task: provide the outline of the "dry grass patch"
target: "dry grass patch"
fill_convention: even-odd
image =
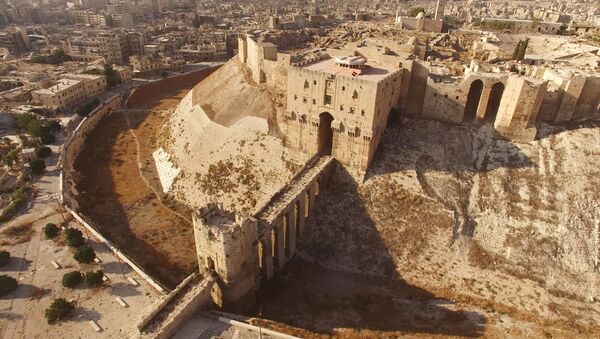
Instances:
[[[9,245],[15,245],[27,242],[31,240],[35,231],[34,231],[31,223],[26,223],[28,224],[16,225],[7,228],[0,233],[0,245],[4,246]]]

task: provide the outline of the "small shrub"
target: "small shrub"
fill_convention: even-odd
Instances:
[[[92,287],[97,287],[103,284],[103,279],[104,273],[100,270],[96,270],[98,271],[87,272],[85,275],[86,284]]]
[[[96,256],[94,251],[91,247],[86,245],[87,246],[82,246],[77,249],[73,257],[78,262],[84,264],[91,263],[94,259]]]
[[[52,223],[47,223],[43,230],[46,237],[46,238],[50,239],[53,239],[58,235],[59,229],[56,225]]]
[[[62,280],[62,284],[64,287],[71,288],[75,287],[77,285],[83,281],[83,276],[81,272],[77,271],[75,271],[64,274]]]
[[[29,164],[33,174],[41,174],[45,171],[46,165],[44,160],[40,159],[38,159],[31,161]]]
[[[49,147],[45,146],[38,146],[40,147],[36,147],[35,151],[36,155],[40,158],[45,158],[51,155],[52,154],[52,150]]]
[[[64,237],[66,242],[68,246],[73,247],[79,247],[83,245],[84,243],[84,239],[81,231],[78,230],[73,228],[66,228],[64,232]]]
[[[0,267],[8,265],[10,258],[10,253],[7,251],[3,250],[1,251],[0,252]]]
[[[16,280],[16,279],[6,275],[1,275],[0,278],[0,296],[2,296],[6,295],[10,293],[16,289],[18,284]]]
[[[74,305],[70,303],[63,298],[56,298],[45,312],[45,316],[49,324],[53,324],[59,321],[63,320],[71,313],[74,308]]]
[[[46,132],[47,133],[43,133],[40,137],[42,144],[46,145],[48,144],[52,144],[56,139],[54,135]]]

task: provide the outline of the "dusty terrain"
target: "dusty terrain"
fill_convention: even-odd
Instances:
[[[242,66],[237,57],[233,58],[214,73],[194,87],[193,92],[193,105],[197,105],[201,106],[211,120],[223,126],[230,126],[243,117],[248,116],[260,117],[265,119],[274,114],[274,108],[272,102],[271,96],[265,85],[256,85],[248,82],[250,75],[241,71]]]
[[[156,277],[168,287],[175,287],[195,266],[195,253],[193,243],[193,234],[188,211],[171,204],[159,192],[156,171],[152,158],[161,124],[167,119],[170,113],[190,88],[172,88],[167,92],[157,93],[137,102],[131,102],[127,110],[115,113],[101,122],[91,134],[82,152],[85,156],[79,157],[73,167],[82,174],[78,188],[82,193],[78,199],[83,213],[111,240],[149,273]]]
[[[308,330],[314,335],[358,336],[390,336],[405,334],[421,336],[442,335],[502,337],[513,336],[596,337],[600,334],[596,263],[598,259],[598,170],[600,159],[597,148],[600,131],[595,123],[555,127],[542,126],[538,141],[518,145],[493,138],[490,126],[476,127],[425,121],[404,120],[401,128],[388,128],[366,181],[359,185],[340,169],[339,177],[319,198],[317,210],[302,240],[303,256],[307,262],[301,261],[290,267],[287,273],[265,291],[262,301],[263,317]]]
[[[9,265],[1,268],[1,272],[17,279],[19,285],[16,291],[0,298],[0,338],[62,338],[66,337],[75,338],[93,337],[98,338],[118,338],[134,330],[140,315],[159,298],[160,294],[143,280],[131,268],[124,264],[106,247],[93,238],[88,242],[102,262],[82,265],[73,260],[73,251],[63,242],[62,233],[56,241],[45,239],[42,229],[49,221],[60,225],[66,219],[70,227],[79,228],[86,236],[83,228],[63,211],[63,217],[55,201],[38,198],[32,205],[26,214],[2,226],[2,247],[12,252]],[[63,274],[76,270],[87,272],[94,270],[102,270],[109,280],[100,288],[91,288],[82,283],[73,289],[62,287],[61,282]],[[45,311],[55,298],[62,298],[75,301],[77,305],[67,321],[54,325],[48,325],[44,316]],[[93,319],[101,328],[101,332],[96,332],[88,322]],[[125,310],[115,299],[118,295],[129,305]],[[141,284],[135,287],[127,280],[128,276],[135,279]],[[55,261],[61,265],[61,269],[55,269],[50,262]],[[11,234],[9,244],[4,238],[8,230]]]
[[[270,132],[270,118],[275,109],[271,96],[264,87],[251,83],[243,69],[234,59],[223,66],[212,75],[200,83],[184,97],[162,128],[157,157],[157,165],[163,186],[170,195],[189,206],[198,208],[211,201],[220,202],[229,210],[247,214],[254,214],[264,206],[278,190],[283,187],[307,157],[287,150],[282,141]]]

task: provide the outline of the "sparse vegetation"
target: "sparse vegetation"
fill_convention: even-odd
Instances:
[[[84,116],[84,117],[88,115],[100,104],[99,100],[95,97],[94,99],[80,106],[76,109],[76,114],[80,116]]]
[[[7,275],[0,275],[0,296],[4,296],[12,292],[16,289],[18,285],[17,280]]]
[[[56,298],[52,303],[48,309],[46,309],[45,314],[48,324],[53,324],[57,322],[57,321],[61,321],[67,318],[69,314],[73,311],[74,305],[69,302],[63,298]]]
[[[45,121],[41,119],[34,113],[29,112],[19,115],[17,118],[17,124],[21,130],[25,131],[32,136],[40,138],[43,144],[49,144],[54,142],[55,138],[52,132],[60,129],[60,124],[55,121]]]
[[[62,280],[62,284],[63,286],[68,288],[72,288],[79,284],[83,281],[83,276],[81,272],[78,271],[75,271],[64,274]]]
[[[62,49],[56,49],[49,55],[35,55],[30,58],[30,62],[34,63],[45,64],[60,64],[71,59]]]
[[[78,248],[75,252],[73,257],[78,263],[87,264],[92,262],[96,256],[96,255],[93,249],[89,246],[85,245]]]
[[[10,260],[10,253],[7,251],[3,250],[1,251],[0,252],[0,267],[7,266]]]
[[[410,9],[409,16],[414,17],[416,17],[419,13],[424,12],[425,12],[425,8],[424,8],[420,6],[415,6],[417,7],[413,7]]]
[[[37,175],[41,174],[45,171],[46,165],[44,160],[42,159],[37,159],[30,161],[29,165],[31,170],[33,174],[37,174]]]
[[[12,194],[12,202],[5,208],[0,216],[0,222],[8,220],[13,217],[26,200],[26,194],[28,189],[25,185],[15,190]],[[3,233],[9,230],[7,228]]]
[[[53,239],[57,237],[59,232],[59,228],[53,223],[47,223],[43,230],[46,237],[46,238],[51,239]]]

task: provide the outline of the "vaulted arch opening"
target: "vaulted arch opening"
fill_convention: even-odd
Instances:
[[[474,121],[476,117],[481,97],[483,90],[483,82],[480,80],[476,80],[471,83],[465,107],[464,116],[463,121],[468,122]]]
[[[492,86],[492,87],[486,110],[484,117],[484,122],[494,123],[498,112],[505,87],[503,83],[499,82]]]
[[[332,115],[326,112],[320,114],[319,118],[318,143],[318,154],[330,155],[332,154],[333,132],[331,124],[334,119]]]

